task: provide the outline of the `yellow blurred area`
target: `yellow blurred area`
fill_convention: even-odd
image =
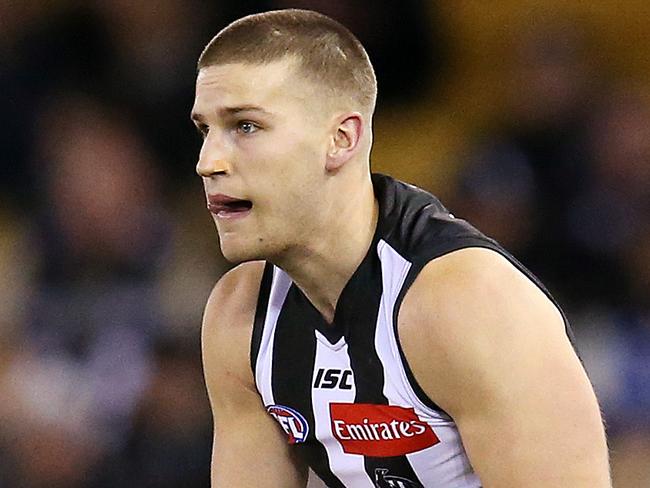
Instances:
[[[387,113],[379,112],[375,125],[375,146],[373,154],[373,167],[376,171],[388,173],[436,192],[442,198],[448,195],[459,164],[458,153],[483,127],[490,126],[503,113],[504,91],[510,81],[508,77],[517,38],[522,34],[543,24],[563,23],[578,25],[587,34],[587,58],[598,67],[639,86],[647,96],[650,89],[650,2],[640,0],[618,1],[506,0],[491,1],[471,0],[449,0],[430,4],[441,10],[450,40],[452,64],[450,72],[443,81],[441,93],[425,93],[416,105],[393,108]]]
[[[650,163],[650,11],[649,0],[401,0],[232,1],[160,0],[155,2],[55,0],[0,1],[0,147],[0,398],[0,446],[0,487],[16,472],[34,484],[8,482],[7,486],[54,486],[52,479],[64,479],[56,487],[144,486],[113,481],[100,485],[84,479],[86,473],[139,476],[150,468],[168,482],[178,464],[179,483],[154,486],[205,486],[211,438],[209,409],[201,381],[199,341],[202,308],[213,284],[229,265],[219,253],[218,241],[194,167],[200,144],[188,117],[193,97],[195,60],[205,42],[229,21],[257,5],[332,9],[363,28],[400,50],[402,38],[441,31],[440,54],[423,38],[419,54],[403,48],[404,68],[433,65],[429,74],[406,73],[399,87],[428,86],[422,93],[393,93],[380,104],[375,118],[372,169],[428,189],[452,210],[507,247],[544,281],[569,315],[581,353],[610,425],[612,470],[616,488],[650,488],[650,327],[650,313],[649,192],[642,189]],[[569,149],[524,153],[516,131],[532,120],[532,132],[553,127],[543,140],[545,150],[563,144],[555,140],[569,132]],[[423,30],[403,18],[373,21],[370,9],[391,4],[398,13],[429,7]],[[598,280],[621,301],[612,306],[587,287]],[[545,260],[530,262],[517,254],[537,243]],[[540,79],[536,90],[521,82],[527,69]],[[565,226],[549,227],[538,219],[544,212]],[[559,158],[567,153],[584,171],[579,173]],[[478,165],[472,157],[483,141],[488,147]],[[503,153],[489,152],[503,137],[509,145]],[[546,89],[561,92],[552,102],[539,96]],[[540,33],[548,36],[532,47],[523,42]],[[189,398],[195,415],[186,416],[189,406],[169,396]],[[633,312],[643,317],[631,335]],[[551,254],[552,245],[575,254]],[[535,62],[550,59],[547,72]],[[607,213],[621,200],[620,213]],[[463,182],[476,194],[462,193]],[[599,258],[613,266],[598,268]],[[585,279],[573,275],[582,266]],[[617,270],[629,281],[616,281]],[[564,197],[565,207],[552,206]]]

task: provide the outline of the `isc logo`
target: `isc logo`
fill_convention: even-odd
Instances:
[[[338,388],[344,390],[348,390],[352,389],[352,371],[348,369],[344,370],[332,368],[329,369],[321,368],[317,372],[313,386],[314,388],[331,389]]]

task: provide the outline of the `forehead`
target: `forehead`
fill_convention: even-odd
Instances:
[[[314,91],[314,87],[299,72],[295,62],[291,58],[266,64],[233,63],[203,67],[198,74],[196,84],[196,95],[193,110],[195,114],[208,115],[225,107],[237,107],[256,106],[268,111],[278,110],[292,103],[304,103]]]

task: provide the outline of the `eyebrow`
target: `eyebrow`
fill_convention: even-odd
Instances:
[[[254,105],[241,105],[243,106],[227,107],[217,110],[221,114],[230,116],[235,115],[244,112],[256,112],[268,116],[272,116],[272,114],[261,107]],[[204,122],[204,117],[202,114],[193,111],[191,114],[191,118],[193,121],[200,122]]]

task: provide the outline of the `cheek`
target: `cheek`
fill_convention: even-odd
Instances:
[[[252,197],[256,199],[264,214],[268,210],[279,211],[282,218],[287,218],[287,212],[294,214],[302,213],[306,206],[313,207],[310,202],[316,199],[319,191],[323,186],[325,174],[325,151],[321,147],[320,141],[307,137],[308,131],[282,131],[278,130],[262,140],[250,141],[250,145],[244,148],[246,155],[240,162],[247,186],[253,190]]]
[[[291,125],[294,129],[279,130],[273,139],[272,144],[272,150],[275,154],[277,158],[284,158],[287,164],[299,164],[301,170],[307,170],[319,161],[325,153],[318,128],[311,125],[301,120],[296,120]]]

